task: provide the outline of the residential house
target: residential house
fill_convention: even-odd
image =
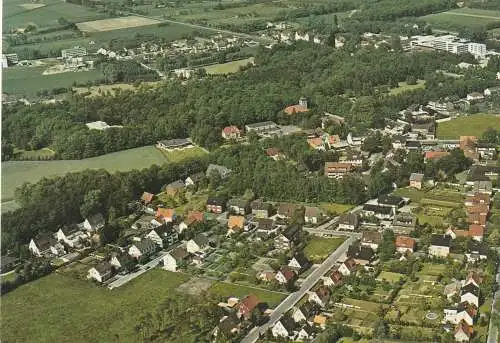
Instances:
[[[220,214],[220,213],[224,212],[225,208],[225,200],[221,198],[208,198],[206,204],[206,211],[208,212]]]
[[[470,271],[468,274],[467,278],[463,281],[463,286],[465,286],[469,284],[472,284],[477,287],[482,283],[483,279],[479,273],[475,271]]]
[[[382,235],[380,232],[376,231],[363,231],[361,241],[361,245],[364,246],[369,247],[374,250],[376,251],[378,248],[382,241]]]
[[[218,327],[217,333],[215,334],[217,337],[219,332],[226,338],[230,340],[231,338],[239,333],[241,328],[241,324],[240,320],[234,312],[232,312],[226,316],[222,317],[219,323],[217,329]]]
[[[155,217],[159,224],[164,223],[170,223],[174,221],[176,217],[174,209],[159,207],[156,212]]]
[[[207,169],[205,174],[207,178],[214,173],[217,173],[220,177],[221,179],[225,179],[230,176],[231,170],[223,166],[212,164],[210,164]]]
[[[360,216],[356,213],[349,212],[349,213],[342,215],[339,220],[338,229],[341,230],[348,231],[352,231],[357,230],[360,224],[359,217]]]
[[[425,151],[424,160],[425,162],[432,161],[436,161],[446,156],[447,156],[451,154],[447,151],[427,151],[426,153]]]
[[[484,242],[480,242],[473,240],[472,240],[467,243],[467,249],[465,253],[466,259],[467,257],[467,262],[471,262],[473,263],[478,262],[482,260],[486,260],[488,258],[489,252],[489,248],[488,244]]]
[[[315,302],[311,302],[307,301],[299,307],[295,309],[292,316],[293,320],[297,323],[307,322],[311,323],[313,320],[314,316],[318,314],[320,310],[318,306]]]
[[[402,234],[409,234],[410,232],[415,230],[416,224],[416,216],[413,214],[405,212],[400,212],[395,215],[394,218],[393,222],[392,229],[395,233]]]
[[[204,213],[199,211],[190,211],[187,216],[183,221],[186,226],[187,227],[188,227],[196,223],[200,223],[204,222],[205,218]]]
[[[84,228],[88,231],[92,232],[96,232],[104,227],[105,223],[104,216],[100,213],[98,213],[93,215],[88,218],[86,218],[83,224]]]
[[[293,319],[289,317],[285,316],[283,316],[272,328],[271,332],[272,332],[273,337],[293,338],[294,335],[295,323]]]
[[[165,186],[165,192],[170,196],[174,196],[184,189],[185,185],[184,181],[180,180],[176,180],[176,181],[170,183]]]
[[[326,275],[328,276],[322,278],[323,282],[324,285],[329,287],[342,285],[343,283],[343,276],[341,272],[337,270],[334,271],[330,273]]]
[[[282,250],[286,250],[291,248],[297,241],[300,227],[299,227],[295,225],[287,228],[280,234],[274,239],[274,244],[277,249]]]
[[[455,341],[461,343],[465,342],[469,342],[470,339],[473,333],[473,328],[462,321],[456,327],[453,334]]]
[[[330,297],[331,293],[328,287],[324,286],[319,286],[316,290],[309,293],[308,301],[317,303],[322,308],[326,306]]]
[[[289,261],[288,266],[299,273],[309,267],[310,263],[304,255],[298,254],[297,254]]]
[[[340,179],[352,172],[355,171],[356,167],[352,164],[351,163],[329,162],[325,162],[324,171],[324,175],[329,178]]]
[[[179,246],[163,256],[163,269],[174,272],[176,272],[179,267],[184,263],[188,263],[190,255],[185,246]]]
[[[483,226],[476,224],[471,224],[470,226],[469,224],[468,236],[477,241],[482,241],[484,236],[484,226]]]
[[[424,174],[418,173],[412,173],[409,180],[410,182],[409,186],[418,189],[422,189],[423,180],[424,178]]]
[[[256,308],[263,313],[265,310],[266,305],[262,303],[257,296],[253,294],[250,294],[244,298],[239,302],[238,307],[237,315],[239,318],[243,318],[247,320],[251,319],[252,311]]]
[[[256,220],[257,224],[257,232],[269,235],[269,234],[276,233],[277,231],[277,227],[272,219],[264,218],[260,218]]]
[[[299,104],[293,105],[287,107],[282,111],[288,115],[294,115],[294,114],[307,112],[309,111],[307,101],[307,99],[303,97],[302,96],[299,100]]]
[[[348,276],[352,274],[356,271],[358,265],[353,258],[348,258],[341,264],[338,270],[343,276]]]
[[[203,182],[206,178],[205,174],[203,172],[199,172],[199,173],[194,174],[187,177],[184,183],[186,187],[199,185],[199,184]]]
[[[497,147],[495,144],[479,142],[476,146],[476,151],[483,160],[492,160],[496,158],[497,154]]]
[[[307,139],[307,141],[310,147],[316,150],[324,151],[327,150],[334,148],[339,145],[341,141],[339,136],[337,135],[330,135],[325,133],[320,137],[312,137]],[[340,145],[339,148],[341,147]]]
[[[265,149],[265,151],[266,155],[276,161],[280,160],[285,158],[284,154],[282,154],[280,150],[276,148],[272,147]]]
[[[128,252],[130,256],[139,260],[146,259],[157,251],[157,245],[150,239],[147,238],[135,243],[130,246]]]
[[[323,213],[322,210],[317,207],[313,207],[307,206],[305,208],[304,220],[305,218],[305,223],[316,224],[317,224],[321,221],[323,217]]]
[[[483,93],[485,96],[500,95],[500,87],[492,87],[484,90]]]
[[[60,244],[54,239],[53,239],[51,235],[47,233],[39,233],[35,238],[31,239],[28,247],[32,254],[39,257],[47,255],[53,255],[57,256],[65,254],[64,247]]]
[[[484,100],[484,95],[478,92],[472,92],[474,93],[467,94],[466,99],[467,101],[476,102],[483,100]]]
[[[275,279],[276,274],[272,271],[262,271],[257,274],[257,279],[258,279],[265,282],[269,282]]]
[[[483,193],[475,193],[472,195],[467,195],[467,196],[464,202],[465,206],[469,207],[476,206],[488,206],[489,208],[490,202],[490,198],[489,194]]]
[[[385,206],[370,204],[365,204],[363,207],[362,212],[364,216],[373,216],[381,220],[388,220],[393,219],[395,214],[395,210],[393,207]]]
[[[450,322],[448,323],[457,324],[463,321],[468,325],[471,326],[474,324],[475,319],[477,315],[477,309],[470,304],[466,302],[461,302],[456,308],[446,309],[444,311],[445,317],[444,315],[443,323]]]
[[[272,205],[263,201],[259,199],[252,201],[250,205],[252,214],[257,218],[267,218],[271,215],[272,211]]]
[[[144,192],[141,197],[141,202],[145,205],[149,205],[154,199],[155,195],[153,193],[145,192]]]
[[[415,239],[412,238],[407,236],[397,236],[395,241],[396,251],[402,254],[411,253],[413,253],[415,249],[416,243]]]
[[[125,253],[121,253],[117,254],[113,254],[113,255],[110,261],[110,264],[116,269],[127,271],[129,271],[135,266],[136,262],[129,254]]]
[[[239,128],[237,126],[231,125],[232,126],[227,126],[223,128],[222,133],[222,137],[227,140],[232,139],[239,139],[241,136],[241,132]]]
[[[145,237],[152,240],[154,242],[161,248],[169,246],[177,242],[178,240],[178,234],[171,223],[167,223],[169,224],[164,224],[151,230]]]
[[[479,181],[474,181],[473,187],[473,191],[476,193],[483,193],[491,195],[492,193],[492,184],[491,180],[477,180]]]
[[[463,302],[467,302],[476,306],[476,308],[479,308],[479,299],[480,291],[479,287],[473,284],[474,283],[469,283],[462,287],[461,292],[460,301]]]
[[[79,230],[78,225],[68,225],[70,226],[65,226],[61,228],[56,232],[55,237],[59,242],[63,242],[71,247],[77,247],[81,246],[81,241],[90,237],[87,234]]]
[[[473,224],[482,226],[483,227],[486,225],[488,213],[470,212],[468,213],[467,214],[467,221],[469,224]]]
[[[89,269],[87,278],[96,280],[96,281],[101,283],[109,279],[112,275],[113,269],[112,270],[112,265],[108,262],[105,261],[100,263],[94,267],[90,269]]]
[[[289,219],[295,216],[303,216],[303,207],[299,205],[295,204],[287,203],[281,203],[278,208],[277,215],[282,218]]]
[[[227,206],[228,210],[233,213],[243,215],[245,215],[250,212],[250,205],[249,201],[244,199],[238,198],[233,198],[228,201]]]
[[[292,282],[293,282],[297,275],[296,275],[295,271],[287,267],[281,267],[279,271],[276,273],[275,278],[280,284],[288,284]]]
[[[405,204],[405,200],[402,197],[390,195],[381,195],[377,200],[378,205],[386,206],[391,207],[395,209],[397,209],[401,207]]]
[[[315,336],[313,328],[310,326],[304,326],[297,332],[296,336],[296,340],[300,342],[301,341],[307,341],[312,340]]]
[[[186,245],[186,248],[189,253],[194,253],[206,250],[209,246],[209,240],[207,236],[203,234],[199,233],[201,234],[196,235],[193,239],[189,240]]]
[[[374,260],[375,256],[374,250],[370,247],[368,246],[364,246],[356,244],[352,244],[348,249],[347,253],[347,257],[353,259],[357,265],[366,265],[370,263]]]
[[[446,257],[449,255],[450,251],[451,243],[452,239],[451,236],[447,235],[440,235],[434,234],[431,238],[431,242],[429,247],[429,251],[428,251],[430,255],[438,257]]]
[[[456,280],[446,285],[443,291],[443,294],[448,298],[446,299],[451,300],[453,297],[454,296],[460,292],[462,287],[462,283],[459,281]]]
[[[230,215],[228,221],[228,234],[230,234],[234,233],[241,232],[244,230],[245,224],[245,217],[240,215]]]

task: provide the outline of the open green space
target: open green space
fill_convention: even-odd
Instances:
[[[313,236],[307,244],[304,249],[304,253],[307,258],[311,261],[316,263],[321,262],[326,258],[344,242],[345,238],[341,237],[328,238]]]
[[[475,136],[480,137],[489,127],[500,130],[500,115],[488,114],[474,114],[466,117],[462,117],[445,122],[439,123],[437,129],[437,136],[441,139],[457,139],[461,136]]]
[[[61,73],[48,75],[42,74],[46,67],[31,67],[17,66],[12,68],[2,69],[3,77],[2,83],[3,91],[9,94],[30,97],[35,97],[37,93],[43,90],[50,90],[56,88],[69,88],[75,83],[85,83],[103,79],[104,75],[97,69],[86,71]]]
[[[405,278],[405,275],[398,273],[390,272],[386,271],[382,271],[377,277],[376,279],[377,281],[381,281],[386,280],[386,281],[391,283],[398,282],[401,278]]]
[[[240,298],[242,298],[250,294],[254,294],[258,297],[260,301],[265,302],[272,308],[276,307],[287,295],[283,293],[270,291],[262,289],[235,284],[226,283],[222,282],[217,282],[209,288],[208,292],[222,297],[229,297],[234,296]]]
[[[427,263],[422,267],[424,268],[417,273],[421,275],[425,274],[435,276],[439,276],[437,275],[443,274],[446,269],[446,265],[442,264],[433,264]]]
[[[375,314],[378,310],[380,306],[387,307],[387,305],[363,300],[348,298],[343,298],[342,303],[354,306],[354,307],[364,311],[370,312]]]
[[[420,18],[432,24],[435,27],[441,29],[458,29],[466,27],[471,29],[483,27],[490,23],[500,22],[500,11],[496,10],[486,10],[465,8],[461,8],[444,12],[432,14]]]
[[[421,198],[420,204],[426,206],[435,206],[449,208],[453,208],[461,206],[462,204],[458,202],[447,201],[441,200],[431,199],[427,198],[423,198],[422,200]]]
[[[2,297],[2,326],[1,335],[2,341],[17,342],[103,342],[117,342],[116,335],[119,334],[120,342],[135,342],[138,338],[134,330],[141,316],[148,312],[154,312],[167,297],[175,297],[175,288],[189,279],[186,275],[155,269],[144,274],[121,287],[111,291],[106,288],[96,286],[90,281],[82,281],[55,273],[24,285]]]
[[[422,198],[426,196],[426,192],[425,191],[410,187],[405,187],[407,188],[398,188],[391,194],[403,197],[408,198],[412,201],[410,202],[419,203]]]
[[[207,154],[207,151],[200,147],[191,147],[193,148],[188,148],[180,150],[167,151],[159,149],[159,150],[164,157],[165,157],[167,161],[172,162],[178,162],[186,159],[195,158],[201,157]]]
[[[146,168],[154,164],[161,165],[167,161],[159,150],[151,146],[147,146],[108,154],[91,158],[79,160],[30,161],[13,161],[3,162],[1,166],[2,176],[2,187],[1,200],[12,200],[16,188],[27,182],[34,183],[44,177],[61,176],[69,172],[76,172],[88,169],[105,169],[111,172]]]
[[[321,203],[320,202],[319,207],[324,210],[328,213],[337,214],[342,214],[348,211],[354,207],[355,206],[347,204],[331,203]]]
[[[216,64],[205,67],[207,74],[215,75],[218,74],[226,74],[235,73],[239,71],[241,66],[247,66],[249,63],[252,64],[254,59],[252,58],[248,58],[246,59],[238,60],[225,63],[221,64]]]
[[[407,83],[408,82],[400,82],[398,83],[398,87],[390,89],[390,94],[393,95],[398,95],[408,91],[410,91],[418,89],[424,89],[425,87],[425,80],[417,80],[417,83],[412,85]]]

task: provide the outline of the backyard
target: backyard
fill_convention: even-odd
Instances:
[[[134,329],[140,317],[147,312],[154,311],[164,299],[175,296],[175,289],[190,278],[182,274],[155,269],[146,273],[122,287],[112,291],[95,285],[89,281],[81,281],[55,273],[24,285],[2,297],[2,307],[3,311],[1,341],[22,342],[31,342],[35,340],[39,342],[116,342],[116,334],[119,334],[121,342],[131,342],[137,339]]]
[[[500,115],[488,114],[475,114],[468,116],[462,117],[438,124],[437,133],[438,138],[443,139],[457,139],[461,136],[465,136],[467,135],[480,137],[490,127],[500,131]]]
[[[241,285],[222,282],[217,282],[209,288],[208,292],[221,297],[227,298],[232,296],[240,298],[244,297],[250,294],[254,294],[258,297],[260,301],[265,302],[272,308],[276,307],[286,296],[286,293],[277,292],[246,286]]]
[[[311,261],[315,263],[319,263],[323,261],[327,257],[343,243],[345,239],[344,237],[326,238],[321,237],[313,236],[307,244],[304,249],[304,253],[307,258]]]
[[[449,11],[432,14],[420,18],[432,24],[434,27],[442,29],[449,29],[458,30],[465,27],[473,29],[475,28],[484,27],[490,23],[498,22],[500,19],[500,11],[496,10],[488,10],[465,8],[458,9],[454,9]]]
[[[235,73],[239,71],[241,66],[246,66],[249,64],[253,64],[253,58],[249,58],[245,59],[233,61],[226,63],[220,64],[216,64],[205,67],[207,74],[226,74]]]

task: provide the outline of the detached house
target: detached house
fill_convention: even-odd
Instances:
[[[432,235],[431,239],[431,243],[429,247],[429,251],[428,251],[430,255],[438,257],[446,257],[448,256],[450,252],[451,242],[451,236],[447,235]]]
[[[152,240],[154,242],[161,248],[171,245],[178,241],[178,233],[169,222],[170,225],[164,224],[151,230],[145,237]]]
[[[356,213],[352,213],[350,212],[346,214],[341,216],[339,221],[338,228],[340,230],[348,231],[352,231],[357,230],[360,224],[359,217],[360,216]]]
[[[250,205],[249,201],[243,199],[237,198],[233,198],[228,201],[227,206],[228,210],[236,214],[243,215],[245,215],[250,212]]]
[[[245,218],[244,216],[236,215],[231,215],[233,216],[229,216],[228,223],[228,234],[236,233],[239,232],[243,232],[245,225]]]
[[[184,181],[180,180],[176,180],[176,181],[170,183],[165,186],[165,192],[170,196],[174,196],[184,189],[185,186]]]
[[[201,233],[197,235],[192,239],[187,242],[186,248],[189,253],[194,253],[206,250],[209,246],[209,240],[207,236]]]
[[[373,250],[377,250],[382,241],[382,235],[380,232],[376,231],[363,231],[361,241],[361,245],[364,246],[369,247]]]
[[[96,232],[104,227],[105,223],[104,216],[100,213],[98,213],[93,215],[88,218],[86,218],[83,224],[84,228],[88,231],[92,232]]]
[[[348,276],[355,272],[358,265],[355,261],[354,259],[350,258],[346,259],[341,265],[338,270],[343,276]]]
[[[240,332],[241,327],[241,323],[239,319],[236,315],[235,313],[228,314],[230,315],[225,316],[221,319],[219,324],[217,328],[219,329],[215,332],[215,336],[218,336],[219,331],[225,338],[229,339]]]
[[[272,208],[271,204],[263,202],[264,201],[258,200],[253,200],[250,205],[252,214],[257,218],[267,218],[271,215],[272,209]]]
[[[219,214],[225,211],[225,203],[224,199],[220,198],[208,198],[206,204],[206,211],[209,212]]]
[[[174,209],[165,208],[159,207],[156,212],[155,217],[156,220],[160,223],[169,223],[174,221],[176,216],[175,217],[175,213]]]
[[[310,263],[305,256],[299,254],[295,256],[289,261],[288,266],[289,267],[296,271],[300,273],[302,271],[308,268],[310,264]]]
[[[90,269],[89,269],[87,278],[96,280],[96,281],[101,283],[109,279],[112,275],[112,265],[108,262],[102,262]]]
[[[287,228],[280,234],[274,239],[274,245],[277,249],[282,250],[286,250],[291,248],[297,241],[300,227],[296,226],[291,226]]]
[[[347,255],[348,257],[353,259],[354,260],[356,264],[362,265],[366,265],[370,263],[375,259],[375,255],[374,251],[371,247],[367,246],[361,246],[357,244],[353,244],[348,248]]]
[[[280,284],[285,284],[285,285],[290,283],[295,280],[296,275],[295,271],[287,267],[283,267],[276,273],[275,278]]]
[[[410,232],[415,230],[416,224],[416,216],[413,214],[404,212],[400,212],[395,215],[393,222],[392,230],[396,233],[405,234],[409,234]]]
[[[354,172],[356,168],[353,164],[349,163],[331,162],[325,162],[324,171],[324,175],[329,178],[340,179],[352,172]]]
[[[364,217],[365,216],[373,216],[381,220],[389,220],[393,218],[395,214],[395,209],[393,208],[394,207],[369,204],[365,204],[362,209]]]
[[[295,215],[299,216],[303,216],[303,209],[300,205],[287,203],[283,203],[279,205],[277,213],[279,217],[287,219],[291,218]]]
[[[396,247],[396,251],[402,254],[411,253],[413,253],[415,248],[416,243],[415,239],[412,238],[407,236],[397,236],[396,239],[395,243]]]
[[[145,205],[149,205],[154,199],[155,195],[151,193],[145,192],[144,192],[141,197],[141,202]]]
[[[277,232],[277,227],[272,219],[262,218],[261,219],[257,219],[257,233],[266,234],[268,235]]]
[[[293,339],[294,335],[295,323],[293,319],[286,316],[284,316],[274,325],[272,329],[272,333],[273,337],[280,337],[289,338]]]
[[[233,125],[225,127],[222,131],[222,137],[227,140],[232,139],[239,139],[241,136],[241,132],[239,128]]]
[[[479,308],[479,301],[480,291],[479,287],[473,284],[474,283],[470,283],[462,287],[461,292],[460,301],[463,302],[467,302],[474,305],[477,308]]]
[[[410,182],[409,186],[417,189],[421,189],[422,187],[424,176],[424,174],[416,173],[412,173],[409,180]]]
[[[88,239],[89,235],[79,230],[77,225],[72,225],[70,226],[65,226],[61,228],[56,232],[55,236],[57,241],[62,242],[61,241],[71,247],[80,247],[82,241]]]
[[[308,322],[308,323],[312,323],[314,316],[318,314],[320,312],[320,308],[319,307],[316,303],[307,301],[299,307],[295,309],[292,316],[293,320],[297,323]]]
[[[163,256],[163,269],[174,272],[176,272],[179,267],[182,263],[188,263],[190,254],[189,253],[184,246],[180,246]]]
[[[155,253],[157,249],[157,245],[150,239],[147,239],[147,238],[135,243],[131,246],[129,248],[128,252],[130,256],[139,260],[145,259]]]
[[[39,233],[35,238],[31,239],[28,247],[32,254],[39,257],[49,255],[53,255],[57,256],[65,253],[63,246],[54,239],[52,238],[50,234],[46,233]]]
[[[390,195],[382,195],[376,200],[379,205],[391,207],[395,209],[402,207],[405,203],[404,199],[402,197]]]
[[[443,322],[448,322],[453,324],[457,324],[462,321],[466,323],[471,327],[474,323],[475,319],[477,315],[477,309],[470,304],[466,302],[461,302],[456,308],[446,309],[444,311],[444,317]]]
[[[199,185],[199,184],[203,182],[206,178],[205,174],[202,172],[201,172],[188,176],[184,182],[186,187]]]
[[[462,321],[462,322],[459,323],[455,329],[454,334],[455,341],[460,343],[461,342],[469,342],[470,339],[473,333],[473,328]]]
[[[304,218],[306,223],[314,224],[318,224],[321,220],[323,218],[323,214],[321,210],[317,207],[313,207],[307,206],[305,208],[305,213]]]
[[[467,196],[464,202],[465,206],[469,207],[485,205],[489,207],[490,203],[490,198],[489,194],[483,193],[475,193],[475,194]]]
[[[308,301],[317,303],[322,308],[326,306],[330,297],[331,294],[329,288],[325,286],[320,286],[314,291],[309,293],[309,296]]]
[[[337,270],[334,271],[326,276],[327,277],[322,278],[323,282],[324,285],[327,286],[331,287],[332,286],[338,286],[342,284],[343,282],[343,277],[342,273]]]
[[[262,314],[265,311],[267,306],[259,300],[257,296],[253,294],[249,294],[249,295],[242,299],[238,305],[238,310],[237,315],[239,318],[243,318],[247,320],[251,319],[252,312],[254,309],[258,309]]]
[[[478,262],[482,260],[486,260],[488,258],[489,250],[488,244],[483,242],[479,242],[472,240],[470,241],[469,241],[467,245],[467,249],[465,255],[467,259],[468,262],[472,262],[473,263]]]
[[[118,254],[114,254],[110,260],[110,264],[116,269],[127,271],[131,270],[136,263],[136,262],[129,254],[125,253],[120,253]]]

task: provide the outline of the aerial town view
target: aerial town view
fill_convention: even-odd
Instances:
[[[0,340],[4,343],[254,343],[291,342],[340,343],[500,342],[500,0],[4,0],[2,5],[1,248]]]

